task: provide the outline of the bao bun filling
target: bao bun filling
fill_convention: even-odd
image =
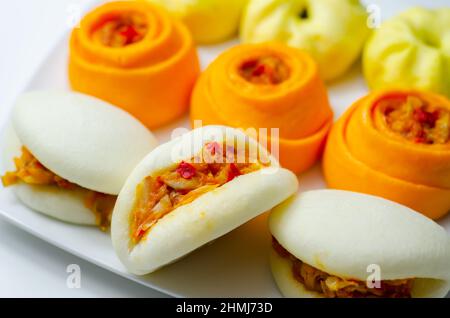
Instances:
[[[293,277],[305,287],[308,291],[317,292],[322,296],[328,298],[411,298],[411,291],[414,283],[414,279],[385,280],[380,281],[380,288],[369,288],[366,282],[354,279],[346,279],[329,274],[307,264],[298,259],[288,251],[272,236],[272,246],[276,253],[281,257],[289,260],[292,265],[292,271]]]
[[[92,32],[92,39],[104,46],[117,48],[122,47],[136,43],[142,40],[146,34],[148,27],[145,21],[145,17],[138,13],[134,12],[127,12],[119,15],[105,18]]]
[[[235,147],[222,145],[216,142],[207,142],[201,151],[201,155],[195,156],[153,176],[148,176],[137,185],[134,207],[130,216],[131,231],[130,235],[134,244],[138,243],[160,219],[180,206],[190,203],[200,196],[221,186],[237,177],[259,170],[266,165],[257,160],[253,163],[249,162],[248,152],[245,148],[245,159],[242,164],[238,161],[243,156]]]
[[[96,222],[100,229],[105,230],[109,227],[111,219],[111,214],[116,200],[116,196],[102,193],[86,189],[63,178],[57,175],[44,166],[36,159],[26,147],[22,147],[22,152],[20,157],[14,158],[14,163],[17,170],[8,172],[2,177],[2,182],[5,187],[13,185],[19,182],[23,182],[30,185],[47,186],[54,186],[62,189],[69,190],[82,189],[85,193],[85,198],[84,205],[96,215]]]
[[[251,59],[246,61],[240,66],[239,73],[245,80],[253,84],[262,85],[276,85],[281,83],[288,79],[290,75],[290,71],[288,66],[286,64],[280,57],[269,55],[257,58]]]
[[[377,102],[376,107],[377,111],[382,113],[384,117],[384,124],[394,133],[412,142],[424,144],[446,144],[450,138],[450,110],[443,108],[438,105],[434,105],[414,95],[400,95],[394,96],[386,97]]]

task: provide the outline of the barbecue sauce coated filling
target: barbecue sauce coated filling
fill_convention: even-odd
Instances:
[[[422,144],[446,144],[450,138],[450,110],[444,108],[437,105],[432,105],[418,97],[410,95],[411,96],[404,96],[392,97],[383,99],[378,102],[378,108],[384,116],[386,126],[393,132],[412,142]]]
[[[357,280],[340,278],[324,272],[301,261],[291,254],[279,244],[276,239],[272,236],[272,245],[277,254],[282,257],[289,259],[292,265],[292,272],[295,279],[301,283],[307,290],[316,292],[327,298],[411,298],[411,291],[414,279],[384,280],[380,282],[380,288],[368,288],[366,282]]]
[[[83,204],[95,214],[97,223],[101,230],[105,230],[109,227],[111,219],[111,214],[116,200],[116,196],[106,194],[86,189],[68,181],[55,174],[41,164],[31,153],[27,148],[22,147],[22,152],[20,157],[13,158],[16,170],[12,172],[7,172],[2,178],[2,182],[5,187],[13,185],[19,182],[23,182],[32,185],[53,186],[68,190],[81,190],[85,192],[85,200]]]
[[[239,74],[247,81],[253,84],[262,85],[276,85],[281,83],[288,79],[290,72],[288,67],[281,58],[274,56],[266,56],[255,59],[252,59],[247,61],[242,64],[239,70]]]
[[[155,176],[147,176],[141,183],[137,185],[135,203],[130,218],[131,239],[132,244],[137,244],[153,226],[163,217],[177,208],[193,201],[200,196],[221,186],[237,177],[259,170],[265,165],[259,161],[250,164],[246,149],[244,163],[239,163],[238,159],[242,157],[234,147],[226,147],[216,142],[208,142],[202,150],[202,159],[198,156],[192,158],[188,161],[183,161],[174,167]]]
[[[94,29],[91,36],[94,41],[104,46],[116,48],[124,47],[138,42],[142,40],[146,34],[148,27],[143,16],[138,13],[129,12],[109,18]]]

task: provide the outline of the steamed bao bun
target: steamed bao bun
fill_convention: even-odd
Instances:
[[[152,272],[165,265],[175,261],[185,255],[225,234],[283,201],[298,190],[298,181],[295,175],[288,170],[279,167],[278,163],[262,146],[239,130],[222,126],[207,126],[194,130],[158,147],[143,159],[130,175],[119,195],[113,213],[111,228],[112,243],[119,258],[130,272],[139,275]],[[233,141],[234,139],[239,147],[248,143],[250,149],[258,149],[260,156],[270,163],[267,167],[235,178],[219,187],[200,196],[190,203],[178,207],[157,221],[137,244],[132,246],[130,216],[135,202],[137,185],[148,176],[156,177],[161,171],[175,167],[183,160],[188,160],[200,152],[207,142],[214,141],[220,143]]]
[[[319,190],[306,192],[276,207],[268,219],[271,233],[282,246],[298,259],[329,274],[345,278],[353,278],[365,282],[370,274],[366,271],[369,264],[379,264],[381,271],[381,280],[416,278],[413,284],[412,297],[444,297],[450,288],[450,239],[444,228],[422,215],[406,207],[384,199],[369,195],[337,190]],[[282,294],[287,297],[322,297],[317,293],[306,290],[303,285],[294,278],[289,260],[278,255],[272,248],[271,257],[272,273]]]
[[[368,84],[371,89],[380,89],[388,87],[403,87],[434,91],[450,98],[450,8],[430,9],[416,7],[407,10],[395,17],[384,22],[372,35],[365,45],[363,56],[363,71]]]
[[[258,43],[272,41],[276,41],[308,52],[317,61],[322,78],[327,81],[337,78],[345,73],[360,55],[365,41],[370,32],[367,26],[367,14],[363,6],[356,0],[251,0],[244,11],[241,23],[240,36],[244,43]]]
[[[24,94],[18,98],[12,114],[12,124],[5,133],[5,146],[3,158],[7,170],[14,170],[13,158],[20,156],[22,146],[26,147],[40,163],[55,174],[83,188],[65,189],[55,186],[30,185],[20,181],[12,186],[20,200],[31,208],[45,214],[67,222],[89,225],[95,225],[96,221],[95,214],[84,205],[86,189],[112,195],[117,195],[134,166],[157,145],[156,139],[140,122],[124,111],[96,98],[78,93],[59,91],[35,91]]]

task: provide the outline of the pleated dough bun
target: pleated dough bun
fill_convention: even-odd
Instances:
[[[257,142],[238,130],[221,126],[207,126],[192,131],[186,134],[158,147],[144,159],[133,171],[119,195],[113,214],[111,229],[112,243],[119,258],[128,270],[133,274],[141,275],[152,272],[161,267],[178,259],[209,242],[223,235],[281,202],[297,191],[298,183],[296,176],[288,170],[279,167],[275,159],[268,154]],[[271,158],[271,166],[239,177],[199,197],[191,203],[180,206],[159,220],[149,231],[146,236],[135,247],[130,247],[130,214],[133,208],[136,195],[135,191],[138,184],[147,176],[155,176],[161,171],[175,166],[183,160],[187,160],[199,153],[207,141],[228,141],[234,139],[239,145],[247,143],[252,147],[258,148],[263,157]],[[191,145],[191,151],[182,151]]]
[[[270,215],[269,222],[271,233],[283,247],[300,260],[327,273],[344,278],[350,278],[366,281],[371,273],[367,271],[370,264],[380,265],[382,280],[416,278],[412,292],[413,297],[444,297],[450,288],[450,238],[444,228],[421,214],[401,205],[384,199],[369,195],[337,190],[317,190],[304,193],[277,206]],[[273,275],[281,292],[287,297],[321,297],[318,293],[307,291],[293,276],[290,261],[271,251],[271,264]]]
[[[14,171],[13,158],[20,155],[22,145],[26,146],[43,165],[56,174],[86,189],[69,190],[53,186],[33,186],[21,182],[12,186],[15,193],[24,204],[37,211],[63,221],[85,225],[96,225],[96,216],[85,204],[87,189],[114,195],[118,194],[128,175],[137,163],[158,144],[156,139],[142,124],[125,112],[98,99],[77,93],[50,91],[37,91],[21,95],[13,112],[13,122],[5,128],[4,135],[2,163],[5,171]]]

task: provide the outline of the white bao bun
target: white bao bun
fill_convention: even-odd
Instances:
[[[277,161],[262,147],[253,139],[248,137],[241,131],[221,126],[207,126],[192,131],[186,134],[158,147],[144,159],[133,171],[119,195],[113,214],[111,229],[112,243],[119,258],[130,272],[139,275],[149,273],[178,259],[209,242],[229,232],[242,224],[277,205],[297,191],[298,181],[295,175],[291,172],[278,166]],[[220,187],[199,197],[191,203],[181,206],[166,215],[155,224],[138,244],[130,248],[130,214],[134,205],[136,194],[136,186],[147,176],[155,176],[162,170],[174,167],[182,160],[187,160],[199,153],[206,142],[214,140],[218,142],[236,140],[239,147],[247,143],[251,148],[259,150],[262,156],[271,159],[271,166],[236,178]],[[192,145],[192,149],[187,151],[186,145]]]
[[[14,169],[12,163],[14,157],[19,156],[21,145],[25,146],[44,166],[61,177],[86,189],[109,194],[117,195],[129,174],[144,156],[157,146],[157,142],[152,133],[133,117],[124,111],[99,99],[78,93],[62,91],[33,91],[22,95],[18,99],[12,113],[12,125],[6,128],[4,138],[3,164],[7,171]],[[40,212],[64,221],[82,224],[95,224],[95,215],[84,206],[84,194],[80,191],[67,190],[54,187],[33,186],[18,184],[13,187],[18,197],[28,206]]]
[[[444,228],[421,214],[401,205],[384,199],[369,195],[337,190],[317,190],[304,193],[281,204],[274,209],[269,218],[269,225],[272,234],[282,246],[298,259],[325,272],[340,277],[357,279],[365,282],[371,273],[367,267],[372,264],[379,265],[381,280],[416,278],[412,292],[413,297],[444,297],[450,288],[450,238]],[[318,293],[307,291],[293,276],[290,261],[271,251],[271,266],[274,277],[281,292],[287,297],[321,297]]]

